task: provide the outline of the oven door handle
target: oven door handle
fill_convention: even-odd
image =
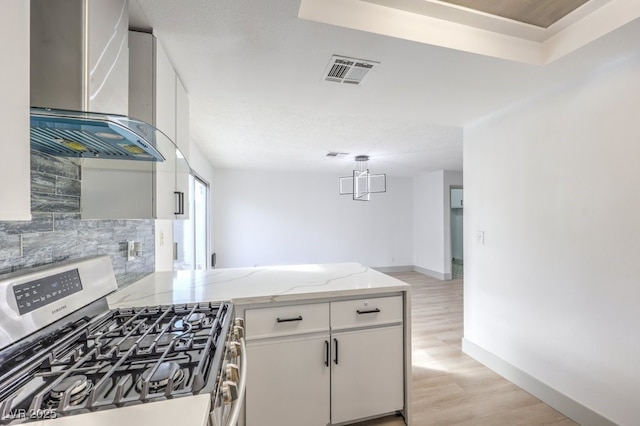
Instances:
[[[234,401],[232,410],[228,417],[227,422],[225,426],[236,426],[245,395],[246,381],[247,370],[246,355],[246,345],[245,340],[243,337],[239,339],[241,344],[241,354],[240,375],[238,387],[238,398]]]

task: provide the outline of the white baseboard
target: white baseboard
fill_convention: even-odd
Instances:
[[[462,351],[486,366],[495,372],[573,420],[583,426],[616,426],[617,424],[594,411],[582,405],[574,400],[528,374],[463,337],[462,342]]]
[[[410,272],[414,271],[414,269],[413,265],[406,265],[404,266],[398,266],[376,267],[372,267],[374,270],[385,273],[406,272]]]
[[[451,274],[446,274],[439,272],[431,270],[417,266],[413,265],[413,271],[421,273],[428,276],[442,280],[451,280]]]
[[[413,265],[405,265],[403,266],[372,267],[374,270],[385,273],[406,272],[418,272],[428,276],[442,280],[452,280],[452,274],[450,273],[445,274],[424,268]]]

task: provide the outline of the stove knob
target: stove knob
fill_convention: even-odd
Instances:
[[[234,382],[238,382],[239,380],[239,369],[237,365],[230,363],[226,365],[226,379]]]
[[[240,356],[241,354],[241,344],[238,342],[230,342],[229,345],[229,354],[230,358],[236,358]]]
[[[230,404],[238,398],[238,390],[236,382],[230,381],[224,381],[222,385],[222,389],[223,399],[224,404]]]

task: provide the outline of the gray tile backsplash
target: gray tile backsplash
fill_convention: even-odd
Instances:
[[[55,157],[39,151],[31,150],[31,169],[32,173],[37,172],[41,172],[49,175],[69,178],[72,179],[80,179],[81,167],[69,159],[60,157]]]
[[[106,254],[111,256],[113,266],[119,286],[123,287],[154,271],[155,259],[154,220],[80,220],[81,168],[70,159],[54,157],[38,151],[31,151],[31,191],[32,221],[22,221],[0,222],[0,274],[10,273],[21,269],[92,256]],[[126,240],[141,241],[143,249],[142,254],[131,261],[126,260]]]

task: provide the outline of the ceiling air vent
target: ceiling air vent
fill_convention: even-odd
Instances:
[[[374,66],[379,65],[379,62],[346,57],[342,56],[334,55],[331,58],[324,75],[324,80],[340,83],[356,84],[360,84],[362,80],[365,76]]]
[[[326,155],[326,157],[335,158],[341,158],[346,156],[350,153],[340,152],[331,151],[333,152],[328,152]]]

